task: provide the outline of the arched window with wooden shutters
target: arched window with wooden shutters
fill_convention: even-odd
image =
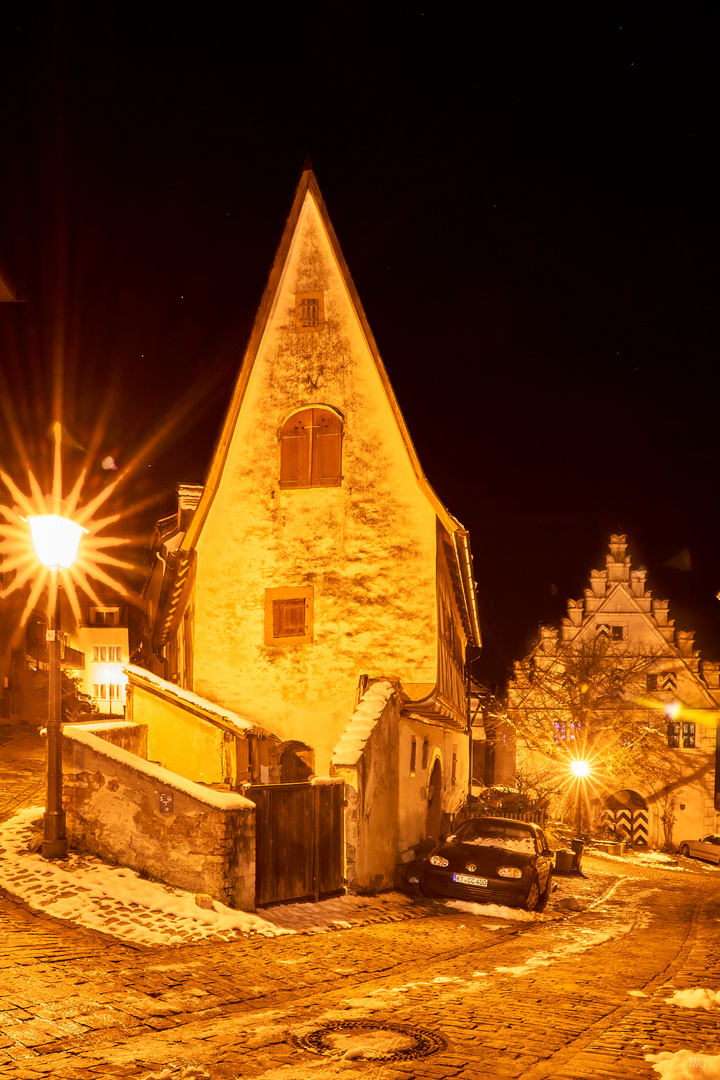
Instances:
[[[281,463],[280,472],[280,488],[300,488],[316,486],[340,486],[342,479],[342,421],[338,413],[328,407],[311,407],[294,412],[283,424],[279,434]]]

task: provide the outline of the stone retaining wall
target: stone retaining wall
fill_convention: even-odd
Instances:
[[[69,846],[127,866],[176,887],[206,894],[232,907],[253,911],[255,904],[255,805],[241,795],[211,790],[169,772],[78,727],[66,726],[63,739],[64,800]]]

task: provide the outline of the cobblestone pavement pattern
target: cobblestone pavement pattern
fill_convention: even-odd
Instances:
[[[585,858],[584,877],[561,877],[544,921],[510,922],[424,900],[369,909],[367,924],[339,931],[168,948],[134,945],[32,912],[6,894],[0,897],[0,1076],[9,1080],[50,1077],[65,1080],[125,1076],[156,1080],[221,1080],[238,1077],[290,1080],[357,1075],[378,1080],[425,1078],[475,1080],[496,1077],[550,1078],[657,1077],[645,1055],[684,1048],[700,1056],[720,1054],[719,1014],[665,1003],[675,989],[701,987],[720,990],[720,957],[716,948],[720,910],[714,876],[634,867]],[[294,1046],[288,1038],[335,1021],[396,1023],[441,1036],[447,1046],[424,1059],[373,1061],[372,1046],[391,1046],[391,1034],[357,1033],[338,1042],[338,1054],[328,1058]],[[37,774],[9,764],[7,752],[0,762],[4,806],[19,805]],[[563,899],[578,897],[583,911],[564,910]]]

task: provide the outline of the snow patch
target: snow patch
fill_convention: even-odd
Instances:
[[[494,968],[498,973],[511,975],[517,977],[532,973],[541,967],[547,967],[572,955],[584,953],[588,949],[605,943],[620,935],[628,932],[633,928],[633,924],[621,924],[610,930],[601,932],[594,932],[582,931],[584,937],[576,943],[562,946],[550,952],[542,952],[528,959],[522,964],[514,966],[502,966]]]
[[[490,903],[482,904],[467,901],[453,900],[447,900],[444,905],[467,913],[488,917],[494,917],[507,920],[528,922],[539,921],[544,921],[546,917],[542,914]]]
[[[645,1060],[654,1063],[652,1067],[664,1080],[698,1080],[699,1076],[712,1080],[720,1080],[720,1057],[696,1053],[682,1049],[674,1053],[664,1052],[656,1054],[645,1054]]]
[[[720,1008],[720,991],[713,991],[701,988],[692,988],[694,989],[676,990],[671,998],[665,999],[665,1003],[692,1009],[702,1008],[709,1011]]]

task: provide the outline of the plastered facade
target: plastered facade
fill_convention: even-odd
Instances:
[[[436,587],[436,513],[419,485],[377,369],[312,196],[306,196],[276,298],[248,382],[218,489],[197,542],[197,570],[194,592],[194,690],[260,720],[282,739],[300,739],[315,746],[317,773],[326,771],[332,751],[354,706],[359,674],[366,670],[397,678],[428,694],[434,689],[439,669]],[[311,405],[329,405],[343,417],[341,486],[281,490],[278,431],[292,410]],[[264,638],[264,590],[307,586],[313,588],[312,644],[266,645]],[[325,327],[316,333],[297,333],[295,294],[312,290],[324,292]]]

